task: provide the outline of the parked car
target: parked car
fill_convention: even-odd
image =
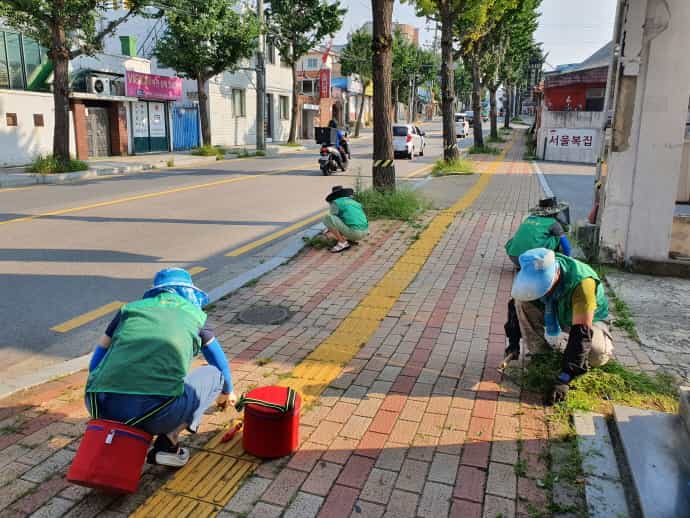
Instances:
[[[415,154],[423,157],[425,144],[424,138],[425,132],[412,125],[393,125],[393,148],[395,157],[405,157],[412,160]]]
[[[469,125],[467,121],[466,114],[464,113],[455,113],[454,118],[455,118],[456,138],[464,138],[468,136],[469,132]]]

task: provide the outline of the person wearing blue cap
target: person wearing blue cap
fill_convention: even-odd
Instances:
[[[546,248],[567,256],[571,256],[571,245],[565,232],[569,225],[569,208],[567,204],[560,202],[554,196],[540,200],[537,207],[532,208],[528,217],[523,220],[515,234],[505,245],[506,252],[513,263],[519,268],[519,256],[526,251],[536,248]],[[515,306],[515,302],[512,298],[508,304],[508,317],[504,327],[508,343],[504,353],[504,359],[501,365],[502,369],[511,361],[519,358],[521,334]]]
[[[212,331],[205,326],[207,317],[202,308],[208,303],[208,296],[193,284],[190,274],[182,268],[170,268],[158,271],[151,288],[144,293],[143,298],[125,305],[118,311],[92,355],[86,387],[86,404],[91,416],[131,424],[157,437],[147,457],[150,463],[176,467],[182,467],[189,460],[189,450],[178,446],[180,432],[185,429],[195,434],[206,410],[215,402],[221,410],[236,402],[228,361]],[[192,359],[201,352],[209,365],[190,371]]]
[[[516,309],[522,336],[530,353],[535,354],[546,351],[548,347],[558,348],[561,343],[562,330],[568,334],[563,357],[562,371],[557,378],[548,401],[553,404],[564,400],[567,396],[570,382],[576,377],[587,372],[590,366],[597,367],[607,363],[613,352],[613,345],[607,322],[608,316],[608,304],[601,281],[596,272],[587,264],[545,248],[536,248],[519,255],[520,269],[514,281],[511,294],[516,301]]]

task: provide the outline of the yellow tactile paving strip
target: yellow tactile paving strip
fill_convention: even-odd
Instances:
[[[343,368],[369,340],[402,293],[417,275],[458,213],[470,207],[487,186],[493,174],[511,147],[509,144],[464,196],[451,207],[439,213],[422,233],[420,237],[370,291],[360,303],[341,323],[336,330],[295,367],[288,377],[281,380],[280,385],[289,386],[300,392],[304,407],[308,407],[341,372]],[[240,432],[228,443],[219,442],[224,433],[220,433],[199,452],[131,516],[137,518],[180,517],[189,516],[198,517],[215,516],[230,500],[246,477],[258,467],[261,461],[242,450]]]

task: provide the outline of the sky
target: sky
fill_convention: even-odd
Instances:
[[[616,4],[616,0],[542,0],[540,25],[535,35],[536,40],[543,43],[544,50],[548,53],[546,69],[561,64],[581,62],[609,41],[612,37]],[[371,0],[341,0],[341,4],[347,7],[348,11],[342,29],[335,39],[335,43],[346,43],[347,34],[371,19]],[[433,24],[416,16],[414,9],[409,3],[403,4],[396,0],[393,17],[395,21],[412,24],[420,28],[422,43],[431,43],[434,37]]]

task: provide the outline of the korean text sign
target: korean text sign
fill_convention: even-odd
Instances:
[[[182,81],[179,77],[163,76],[143,73],[127,70],[126,73],[126,95],[130,97],[136,97],[140,99],[165,100],[178,100],[182,98]]]

